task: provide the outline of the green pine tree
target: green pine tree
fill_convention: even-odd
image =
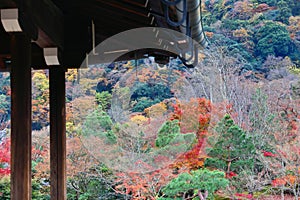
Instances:
[[[251,137],[247,136],[245,132],[241,128],[236,125],[231,117],[227,114],[218,124],[215,129],[217,134],[217,139],[215,142],[213,141],[216,137],[216,135],[209,138],[208,141],[212,147],[207,149],[207,153],[210,158],[207,158],[205,162],[205,166],[214,168],[222,170],[228,173],[232,171],[237,173],[241,171],[246,169],[250,169],[254,167],[254,158],[256,150]]]
[[[191,173],[182,173],[176,178],[170,181],[162,190],[164,197],[159,198],[159,200],[178,199],[198,199],[202,196],[205,199],[214,199],[214,192],[222,188],[224,188],[230,183],[225,177],[225,173],[217,170],[211,171],[207,169],[200,169],[195,171],[191,171]]]

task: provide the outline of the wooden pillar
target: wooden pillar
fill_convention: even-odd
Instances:
[[[50,69],[50,131],[50,165],[51,173],[50,177],[51,189],[51,200],[66,200],[66,129],[65,92],[65,71],[61,68],[54,67]]]
[[[11,46],[12,50],[11,85],[12,94],[11,103],[11,200],[27,200],[31,199],[31,121],[32,123],[31,114],[32,110],[31,109],[31,69],[30,65],[31,43],[30,39],[25,34],[17,34],[12,36],[12,42]]]

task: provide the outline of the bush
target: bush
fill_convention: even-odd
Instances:
[[[48,194],[42,193],[44,187],[48,187],[47,185],[43,185],[43,184],[36,180],[32,180],[32,200],[50,200],[50,195]],[[1,178],[0,179],[0,200],[9,200],[10,198],[10,178],[9,176],[5,176]]]
[[[191,173],[183,173],[181,174],[170,182],[162,189],[163,197],[159,198],[159,200],[176,199],[180,196],[184,199],[195,199],[201,195],[208,199],[214,199],[214,193],[218,190],[226,187],[230,182],[225,178],[225,174],[223,172],[215,170],[211,171],[207,169],[200,169],[195,171],[191,171]]]
[[[180,128],[178,124],[179,122],[178,120],[174,120],[172,121],[168,121],[164,123],[160,129],[159,129],[157,138],[155,142],[156,146],[159,147],[164,147],[168,145],[176,136],[180,134]]]
[[[101,106],[100,105],[97,109],[87,116],[85,121],[83,125],[83,129],[82,131],[83,135],[87,135],[94,134],[94,135],[100,132],[107,131],[111,130],[112,128],[113,123],[110,117],[106,112],[102,110]]]
[[[96,102],[97,104],[101,106],[103,110],[107,111],[111,107],[112,95],[110,92],[106,91],[102,92],[97,92],[95,96]]]

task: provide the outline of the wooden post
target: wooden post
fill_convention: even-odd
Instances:
[[[50,131],[50,163],[51,173],[50,177],[51,187],[51,200],[66,200],[66,129],[65,90],[65,71],[61,68],[54,67],[50,69]]]
[[[20,33],[12,36],[12,57],[11,80],[11,88],[12,92],[11,103],[11,200],[27,200],[31,199],[31,121],[32,123],[31,114],[32,113],[31,106],[31,66],[30,68],[31,41],[27,36]]]

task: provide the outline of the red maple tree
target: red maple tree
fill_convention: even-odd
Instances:
[[[7,175],[11,174],[10,173],[10,141],[9,139],[4,139],[0,144],[0,177]]]

